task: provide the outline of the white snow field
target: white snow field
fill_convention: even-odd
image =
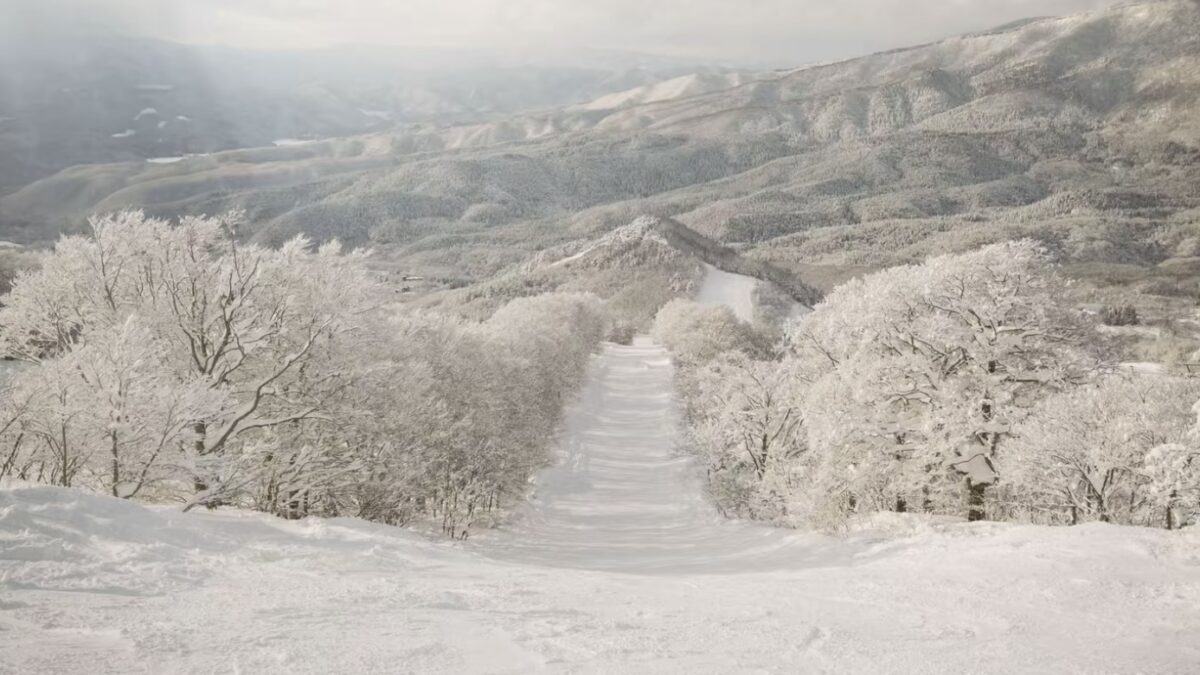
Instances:
[[[696,303],[707,306],[728,306],[739,320],[752,322],[754,317],[754,292],[759,280],[752,277],[726,272],[706,263],[704,263],[705,275],[697,294]]]
[[[672,367],[665,351],[641,339],[631,346],[606,345],[593,364],[588,384],[569,413],[558,464],[541,475],[533,498],[505,529],[477,535],[465,544],[430,539],[398,528],[347,519],[288,521],[248,512],[184,513],[61,488],[21,486],[0,490],[0,673],[721,673],[1200,673],[1200,534],[1096,525],[1068,528],[932,522],[913,516],[881,517],[840,539],[719,520],[703,497],[699,469],[675,452],[680,437]]]

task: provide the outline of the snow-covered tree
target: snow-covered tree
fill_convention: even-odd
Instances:
[[[360,516],[400,523],[423,517],[433,518],[448,535],[463,536],[472,523],[489,517],[510,500],[523,494],[529,477],[547,461],[547,451],[570,393],[578,387],[595,346],[606,330],[600,302],[592,295],[550,294],[511,302],[483,324],[438,314],[416,313],[396,317],[387,323],[386,336],[362,353],[374,363],[353,395],[361,409],[369,411],[354,425],[364,473],[356,494]]]
[[[581,381],[593,350],[608,328],[601,302],[589,294],[551,294],[514,301],[483,323],[389,308],[358,253],[344,254],[336,243],[315,247],[300,237],[274,250],[242,243],[234,237],[239,217],[185,218],[175,225],[133,212],[92,219],[92,235],[63,238],[38,269],[21,274],[0,310],[0,349],[33,365],[17,374],[0,408],[0,474],[101,490],[118,496],[184,500],[187,507],[235,502],[287,517],[348,513],[399,524],[423,517],[439,519],[445,532],[461,537],[472,522],[523,492],[530,475],[543,464],[566,400]]]
[[[1111,375],[1044,399],[1014,430],[1015,436],[1001,462],[1009,487],[1032,513],[1052,522],[1096,520],[1129,524],[1159,524],[1172,517],[1167,510],[1188,500],[1196,485],[1190,480],[1197,475],[1185,444],[1193,421],[1190,404],[1200,395],[1200,384],[1195,380],[1154,375]]]
[[[692,439],[706,466],[711,494],[722,511],[766,519],[787,517],[787,502],[797,487],[799,459],[805,448],[802,417],[797,389],[804,383],[778,362],[753,359],[738,351],[727,351],[686,375],[689,419]]]
[[[198,420],[210,419],[226,405],[227,391],[213,388],[195,377],[180,377],[160,367],[164,360],[163,345],[156,340],[137,315],[130,315],[122,324],[109,328],[85,332],[76,347],[55,362],[55,369],[68,378],[66,385],[80,410],[75,430],[80,434],[79,447],[95,448],[97,438],[103,438],[102,451],[88,453],[87,469],[90,483],[116,496],[131,497],[172,477],[177,472],[179,451],[195,441],[195,426]]]
[[[1022,418],[1037,400],[1078,379],[1090,364],[1083,346],[1086,329],[1062,301],[1062,286],[1044,252],[1032,242],[1020,241],[990,246],[968,254],[935,258],[923,264],[886,270],[840,286],[796,326],[789,338],[792,355],[812,380],[805,417],[809,422],[809,442],[824,468],[821,474],[838,485],[827,490],[848,510],[867,500],[875,509],[890,501],[901,511],[918,498],[923,508],[953,508],[960,496],[950,488],[956,475],[966,484],[969,518],[983,518],[985,489],[998,479],[996,462],[1012,424]]]
[[[80,385],[71,364],[64,361],[51,361],[43,366],[18,373],[5,393],[7,401],[20,407],[20,415],[7,427],[4,442],[11,447],[9,465],[17,477],[68,487],[77,484],[79,476],[98,453],[102,437],[103,421],[90,406],[91,399],[85,387]]]
[[[122,392],[162,391],[147,397],[169,406],[155,413],[171,420],[171,427],[189,427],[191,450],[173,464],[192,475],[201,503],[228,493],[230,466],[247,471],[238,454],[257,432],[322,416],[324,400],[346,382],[346,373],[326,368],[328,354],[343,347],[374,300],[373,283],[354,255],[343,255],[335,243],[313,250],[305,239],[296,239],[277,250],[239,244],[233,236],[238,217],[185,218],[175,225],[132,212],[92,220],[92,236],[65,237],[37,270],[18,276],[0,314],[0,345],[6,353],[49,368],[61,377],[46,380],[59,383],[57,427],[79,428],[83,417],[108,409],[109,445],[134,402]],[[80,455],[59,447],[61,481],[69,481],[75,473],[65,458]],[[102,441],[88,436],[85,454],[94,456]],[[98,395],[106,404],[100,407],[75,403],[95,400]],[[62,446],[71,435],[61,433],[52,446]],[[166,444],[176,443],[185,433],[170,433]],[[191,396],[198,389],[210,390],[210,397]],[[140,438],[142,432],[125,430],[125,437]],[[195,411],[190,401],[206,400]],[[220,409],[206,410],[214,401]]]
[[[740,350],[752,352],[762,351],[761,339],[749,325],[739,320],[728,307],[721,306],[717,307],[704,306],[689,300],[677,299],[669,302],[661,308],[656,316],[652,332],[653,337],[661,344],[668,348],[679,362],[685,367],[706,362],[729,350]]]
[[[1160,509],[1165,516],[1164,524],[1167,529],[1173,529],[1189,522],[1194,523],[1200,518],[1200,451],[1193,446],[1180,443],[1166,443],[1151,450],[1145,457],[1143,469],[1147,478],[1147,498],[1151,506]]]
[[[729,308],[705,306],[678,298],[660,308],[653,326],[652,336],[670,351],[678,367],[678,388],[686,402],[691,442],[707,468],[709,491],[720,509],[726,513],[778,520],[787,516],[789,502],[797,476],[797,457],[804,452],[803,429],[797,391],[804,384],[773,358],[773,338],[758,328],[737,319]]]
[[[34,392],[22,392],[19,387],[12,386],[12,382],[6,382],[0,390],[0,479],[14,477],[24,480],[32,480],[30,473],[37,458],[23,446],[25,440],[24,427],[35,404],[33,398]]]

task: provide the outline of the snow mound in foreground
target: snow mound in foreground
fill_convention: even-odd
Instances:
[[[179,527],[168,512],[156,512],[134,503],[58,487],[16,487],[0,492],[0,562],[4,567],[4,584],[12,588],[101,592],[130,595],[160,593],[181,585],[199,582],[201,572],[186,562],[187,551],[220,553],[212,535],[195,528]]]
[[[157,595],[200,584],[222,566],[278,558],[279,551],[303,544],[314,544],[349,553],[360,552],[378,544],[400,545],[418,551],[435,549],[439,546],[398,528],[351,519],[310,519],[292,522],[257,513],[229,510],[214,513],[184,514],[176,508],[147,506],[126,500],[59,487],[10,484],[0,489],[0,588],[54,591],[83,591],[121,595]]]
[[[247,512],[187,513],[53,487],[0,488],[0,673],[485,673],[722,673],[766,672],[1011,673],[1016,672],[1193,673],[1200,660],[1200,531],[1169,532],[1102,525],[1062,528],[957,523],[905,515],[869,517],[844,538],[814,537],[765,569],[746,559],[743,573],[733,573],[744,538],[730,537],[727,552],[706,544],[700,554],[724,558],[716,575],[704,565],[638,572],[571,568],[570,549],[561,560],[519,561],[498,531],[470,546],[432,540],[395,528],[348,519],[286,521]]]

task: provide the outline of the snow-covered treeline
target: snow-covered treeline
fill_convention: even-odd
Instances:
[[[91,235],[63,238],[37,269],[19,275],[0,309],[0,352],[30,364],[9,380],[0,411],[0,475],[196,507],[233,503],[289,517],[344,514],[397,523],[432,516],[453,536],[524,489],[529,477],[542,463],[566,396],[575,389],[606,326],[600,301],[587,294],[553,294],[513,302],[482,323],[433,314],[402,313],[385,305],[386,295],[363,264],[364,252],[343,252],[336,243],[315,248],[300,237],[275,250],[241,243],[232,236],[238,217],[184,218],[177,224],[124,213],[92,220]]]
[[[1031,241],[1017,241],[883,271],[842,285],[792,327],[775,350],[764,350],[761,339],[731,339],[737,331],[754,332],[719,310],[671,305],[662,309],[655,331],[681,362],[694,444],[707,464],[713,496],[727,513],[791,523],[835,528],[856,512],[895,510],[1050,523],[1075,523],[1087,520],[1174,527],[1200,514],[1200,436],[1192,409],[1200,397],[1200,381],[1161,374],[1137,374],[1110,367],[1099,336],[1083,314],[1065,302],[1064,285],[1047,254]]]

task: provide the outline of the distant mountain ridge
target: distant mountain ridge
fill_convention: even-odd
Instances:
[[[1200,6],[1185,0],[1161,0],[1111,8],[1066,18],[1036,19],[921,46],[784,72],[685,80],[668,96],[666,84],[576,105],[450,128],[414,127],[288,147],[225,152],[166,165],[132,163],[74,167],[0,199],[0,227],[35,238],[78,223],[90,211],[137,207],[162,215],[244,208],[252,224],[245,236],[272,243],[299,232],[373,244],[414,269],[479,279],[518,263],[539,249],[598,235],[646,214],[674,219],[700,233],[787,268],[823,259],[854,266],[923,258],[929,246],[956,248],[1002,237],[1043,233],[1066,246],[1120,226],[1150,238],[1156,227],[1192,227],[1200,199]],[[1152,262],[1166,254],[1150,247],[1138,259]]]
[[[450,50],[430,48],[343,48],[308,51],[272,52],[190,45],[121,36],[15,36],[4,33],[0,44],[0,193],[71,165],[181,156],[308,139],[352,135],[412,124],[460,124],[485,121],[527,110],[566,105],[693,72],[697,64],[659,57],[598,51],[539,55],[483,50]]]

